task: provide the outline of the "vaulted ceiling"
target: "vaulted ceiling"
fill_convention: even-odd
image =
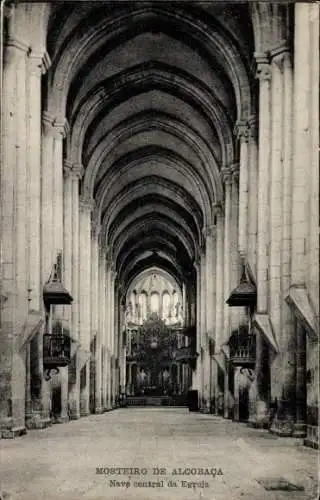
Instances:
[[[185,272],[191,269],[203,246],[205,229],[214,222],[215,207],[224,200],[220,171],[238,159],[233,130],[236,121],[247,119],[255,107],[250,73],[253,51],[253,32],[247,3],[197,2],[93,2],[68,2],[53,4],[47,38],[47,46],[52,62],[45,84],[44,107],[70,122],[70,132],[65,149],[65,157],[73,163],[83,165],[85,174],[81,182],[81,194],[95,198],[95,215],[102,225],[102,238],[116,264],[120,280],[125,287],[143,270],[157,266],[172,275],[181,283]]]

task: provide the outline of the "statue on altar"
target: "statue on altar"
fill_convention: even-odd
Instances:
[[[183,323],[183,308],[181,303],[180,302],[177,302],[176,306],[175,304],[175,318],[177,323]]]
[[[137,378],[138,386],[143,393],[144,391],[148,385],[149,380],[148,380],[149,378],[147,374],[143,368],[141,368],[139,373],[137,374]]]
[[[133,321],[133,308],[131,300],[126,307],[125,318],[126,324]]]
[[[168,392],[170,384],[170,373],[168,369],[166,367],[162,373],[162,383],[164,394],[165,394]]]

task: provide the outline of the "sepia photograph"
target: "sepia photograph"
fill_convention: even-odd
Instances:
[[[73,0],[37,1],[1,0],[0,100],[0,500],[320,500],[319,414],[319,40],[320,2],[217,0]]]

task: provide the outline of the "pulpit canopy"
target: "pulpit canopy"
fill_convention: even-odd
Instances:
[[[72,303],[73,299],[69,293],[64,287],[60,281],[52,281],[45,284],[43,290],[43,298],[46,305],[59,305],[57,304],[65,305],[69,305]]]
[[[47,307],[51,305],[70,305],[73,299],[69,293],[64,287],[62,283],[62,252],[59,252],[50,277],[43,287],[43,298],[44,302]]]
[[[230,307],[253,306],[256,304],[257,296],[256,287],[251,283],[247,279],[245,270],[245,266],[243,266],[243,270],[239,285],[232,291],[229,297],[226,302]]]

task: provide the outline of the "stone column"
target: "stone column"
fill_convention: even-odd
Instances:
[[[258,248],[257,259],[257,313],[268,313],[268,298],[269,292],[268,287],[269,283],[268,268],[269,242],[270,242],[269,227],[270,214],[269,191],[271,156],[271,138],[270,134],[271,126],[271,68],[267,58],[263,55],[256,54],[257,71],[256,75],[259,79],[259,160],[258,183],[258,229],[257,244]],[[264,346],[264,340],[261,332],[257,332],[256,335],[256,390],[257,394],[256,405],[256,413],[257,423],[265,420],[267,413],[267,403],[264,396],[263,379],[261,372],[261,368],[263,364]]]
[[[19,9],[12,8],[8,37],[6,38],[3,53],[3,96],[1,114],[1,127],[3,152],[1,174],[1,296],[0,385],[1,389],[0,406],[0,437],[13,437],[24,432],[25,426],[32,417],[30,405],[28,409],[27,422],[25,422],[25,383],[29,384],[27,397],[31,397],[30,390],[30,335],[34,329],[41,330],[42,304],[40,261],[40,165],[41,132],[40,91],[41,71],[37,69],[29,46],[28,33],[24,33],[23,23],[19,24]],[[37,178],[37,192],[33,211],[36,234],[30,224],[29,204],[34,173]],[[32,252],[31,244],[37,248],[38,259],[33,255],[34,282],[30,283],[29,264]],[[42,352],[38,345],[35,352],[41,355],[38,365],[37,384],[42,385]],[[36,401],[37,421],[42,420],[41,396]],[[38,140],[30,145],[34,125]],[[40,92],[34,97],[31,93],[32,82]],[[27,43],[12,36],[15,32],[25,37]],[[39,54],[37,64],[43,66],[43,54]],[[33,156],[35,161],[35,170],[31,170],[30,163]]]
[[[201,255],[200,266],[200,286],[201,284],[200,293],[200,307],[201,317],[200,315],[201,321],[201,346],[205,347],[206,343],[207,332],[206,317],[206,295],[207,291],[206,274],[206,265],[207,267],[206,259],[206,255],[204,251]]]
[[[240,389],[241,391],[240,382],[241,376],[240,371],[240,367],[236,367],[235,369],[234,376],[234,412],[233,419],[236,421],[240,421],[240,409],[239,405],[240,401]]]
[[[257,273],[257,312],[266,313],[268,309],[268,278],[269,224],[270,210],[269,201],[269,176],[271,160],[271,138],[270,134],[271,126],[271,116],[270,112],[271,108],[271,68],[266,56],[256,54],[257,71],[256,75],[260,82],[259,97],[259,162],[258,185],[258,236],[257,240],[258,246]]]
[[[105,389],[106,383],[106,371],[105,373],[106,365],[106,288],[106,270],[105,272],[106,264],[106,254],[101,237],[101,231],[98,244],[99,258],[99,294],[98,298],[99,304],[99,314],[98,318],[99,322],[98,326],[99,330],[99,338],[101,346],[100,348],[101,366],[101,379],[100,377],[101,394],[100,398],[102,411],[104,411],[106,406],[106,393]],[[97,354],[98,350],[99,341],[97,344]]]
[[[28,222],[26,209],[28,200],[27,195],[27,170],[26,166],[27,146],[27,129],[26,125],[27,117],[27,108],[26,104],[27,100],[27,59],[25,54],[21,56],[20,50],[17,63],[16,100],[16,107],[15,112],[16,120],[16,139],[12,138],[15,142],[16,154],[16,176],[14,189],[17,202],[15,209],[15,224],[17,240],[15,250],[17,293],[17,308],[15,312],[16,326],[15,334],[20,333],[26,320],[28,312],[27,292],[28,284],[27,258],[28,256],[26,243]],[[21,374],[24,372],[23,365],[18,355],[14,362],[20,364],[21,368]],[[15,413],[14,405],[19,403],[13,397],[13,412]],[[15,376],[12,383],[15,384]]]
[[[211,360],[209,346],[209,342],[215,340],[216,324],[215,325],[216,313],[216,236],[216,225],[211,225],[207,227],[206,236],[206,309],[207,339],[207,343],[205,351],[205,386],[207,386],[206,395],[206,411],[210,412],[210,407],[213,390],[212,371]]]
[[[206,318],[207,330],[209,337],[214,338],[215,330],[215,310],[216,282],[215,278],[216,272],[215,261],[216,263],[216,228],[213,224],[207,227],[206,234]]]
[[[319,35],[319,27],[320,7],[318,2],[310,2],[309,6],[310,14],[309,18],[310,34],[309,43],[312,59],[310,62],[311,71],[310,80],[310,117],[310,153],[311,157],[310,162],[310,174],[309,179],[310,197],[309,195],[310,207],[309,229],[308,234],[309,238],[308,247],[309,252],[308,267],[308,288],[311,300],[315,305],[317,312],[317,319],[318,325],[320,320],[319,311],[319,255],[319,234],[317,230],[319,223],[319,90],[319,62],[320,58]],[[318,272],[313,271],[317,269]]]
[[[69,129],[67,121],[64,120],[60,122],[55,121],[54,126],[53,159],[54,170],[53,175],[53,219],[54,241],[55,255],[62,254],[62,263],[63,265],[64,255],[63,249],[64,245],[64,198],[63,175],[63,141]],[[52,385],[60,386],[61,392],[61,410],[60,415],[55,415],[57,422],[64,422],[68,420],[68,367],[60,367],[58,376],[52,377]],[[60,321],[63,328],[65,325],[65,312],[66,306],[54,306],[54,320]],[[61,274],[64,283],[64,270],[62,266]]]
[[[196,369],[193,373],[193,389],[200,392],[201,386],[201,361],[200,357],[201,345],[201,299],[200,301],[201,295],[201,285],[200,266],[200,262],[196,261],[194,264],[196,271],[196,331],[196,350],[199,355],[197,362]]]
[[[231,200],[232,178],[232,174],[231,169],[227,169],[222,172],[225,188],[225,197],[224,230],[224,327],[222,343],[224,343],[228,341],[230,334],[230,329],[231,325],[230,318],[231,315],[229,306],[225,302],[229,296],[231,289],[231,254],[232,248],[231,244],[232,224],[232,205]],[[229,386],[228,365],[228,361],[225,354],[223,354],[225,361],[224,384],[224,417],[228,419],[229,413]]]
[[[196,320],[197,322],[196,316],[197,298],[197,294],[196,289],[197,283],[196,272],[194,268],[193,268],[191,272],[187,274],[187,284],[188,300],[189,312],[188,325],[196,325]]]
[[[120,360],[122,345],[122,341],[121,337],[122,333],[121,328],[121,316],[120,295],[121,291],[120,290],[120,284],[117,276],[115,290],[115,320],[114,324],[115,328],[114,333],[115,351],[116,355],[115,376],[115,395],[116,401],[119,394],[120,382]]]
[[[239,219],[239,165],[235,163],[232,167],[231,205],[231,227],[230,231],[231,247],[230,257],[231,257],[230,286],[229,294],[239,283],[239,278],[240,262],[238,250],[238,241]],[[239,308],[232,307],[230,312],[231,316],[231,333],[238,329],[239,323]],[[245,149],[246,155],[247,157],[247,143]]]
[[[72,167],[71,187],[72,197],[72,219],[71,223],[72,231],[72,292],[71,294],[73,298],[72,307],[72,330],[74,338],[80,346],[79,325],[79,313],[80,309],[79,298],[79,269],[80,265],[79,260],[79,183],[84,171],[83,166],[75,163]],[[71,419],[76,419],[80,418],[80,377],[79,354],[79,350],[78,350],[71,366],[69,366],[69,410]]]
[[[211,410],[210,412],[216,415],[217,415],[217,407],[219,391],[218,384],[218,373],[217,364],[215,359],[212,355],[211,359],[211,363],[212,383],[212,403]]]
[[[225,295],[224,290],[224,245],[223,222],[222,210],[221,207],[216,207],[216,258],[215,262],[216,290],[216,320],[215,318],[216,327],[215,340],[217,349],[219,349],[223,339],[224,319],[223,315],[224,309],[224,299]]]
[[[269,289],[268,310],[277,340],[282,335],[282,326],[281,315],[282,303],[281,276],[282,271],[281,267],[282,225],[282,193],[283,171],[283,90],[282,73],[283,51],[283,47],[278,47],[270,52],[272,78],[271,83],[271,164],[269,176],[270,189],[269,208],[269,232],[270,236],[269,249],[269,267],[268,271]],[[281,377],[282,367],[279,355],[274,361],[272,367],[271,385],[274,389]],[[264,386],[263,376],[261,373],[261,386]],[[266,358],[268,358],[268,352],[266,352]],[[267,401],[264,402],[268,405]]]
[[[21,168],[20,137],[22,141],[22,155],[26,155],[25,134],[23,128],[25,124],[25,106],[21,101],[25,96],[25,90],[21,89],[22,81],[25,85],[26,71],[26,57],[28,46],[18,39],[9,39],[4,47],[3,92],[3,97],[1,113],[3,141],[3,162],[1,166],[1,216],[2,228],[1,263],[2,269],[1,312],[2,328],[6,333],[1,335],[5,355],[1,362],[1,373],[3,370],[5,391],[0,401],[6,415],[7,399],[12,400],[10,375],[12,362],[11,356],[12,342],[7,334],[14,332],[15,335],[21,333],[16,331],[16,312],[22,301],[17,296],[25,291],[25,299],[27,299],[27,286],[18,291],[19,284],[17,280],[18,269],[16,259],[16,255],[19,238],[17,223],[17,212],[20,201],[18,196],[23,188],[26,192],[25,179],[25,173],[21,179],[21,186],[18,181]],[[23,204],[26,193],[21,193],[21,203]],[[7,381],[5,381],[6,376],[5,371],[8,370]],[[26,246],[24,241],[22,246],[24,250]],[[22,238],[25,233],[22,227]],[[9,416],[12,417],[11,407]],[[25,265],[26,258],[22,264]]]
[[[111,335],[112,330],[111,327],[111,289],[111,261],[107,260],[105,264],[105,270],[106,302],[106,349],[107,347],[106,354],[107,354],[106,361],[105,375],[106,391],[106,410],[112,410],[112,386],[111,384],[112,380],[111,357],[112,342]]]
[[[213,322],[213,347],[216,342],[216,333],[217,329],[216,322],[216,313],[217,291],[217,277],[216,272],[217,250],[217,228],[215,224],[212,228],[212,249],[213,253],[212,260],[212,274],[211,278],[213,286]],[[210,359],[210,412],[212,407],[213,402],[216,393],[214,371],[214,367],[215,363],[213,359],[214,351],[211,347],[211,352],[209,353]],[[216,206],[214,210],[216,212]]]
[[[112,306],[111,299],[111,262],[108,258],[105,264],[105,269],[106,309],[106,355],[107,353],[106,362],[105,372],[106,394],[106,410],[112,410],[112,369],[111,365],[112,357],[112,317],[111,310]]]
[[[109,295],[109,300],[108,304],[109,310],[108,336],[109,340],[108,345],[109,345],[108,356],[108,389],[110,392],[110,409],[113,409],[115,400],[114,393],[114,369],[115,365],[114,354],[114,335],[115,313],[115,307],[114,309],[115,301],[115,283],[116,275],[113,261],[109,257],[108,264],[108,288],[107,292]]]
[[[282,53],[283,89],[283,171],[282,196],[282,237],[281,260],[281,280],[282,298],[286,295],[291,284],[291,214],[292,192],[292,148],[293,112],[293,85],[292,58],[291,53],[285,49]],[[287,433],[292,431],[292,425],[294,421],[295,391],[296,378],[295,369],[296,338],[294,317],[287,303],[283,299],[282,312],[282,326],[279,341],[281,352],[281,367],[279,371],[281,383],[280,393],[276,393],[273,397],[277,397],[278,401],[278,413],[276,416],[277,421],[275,427],[278,433]]]
[[[19,125],[19,112],[17,108],[21,104],[20,114],[25,107],[16,99],[19,91],[18,79],[24,80],[26,74],[22,71],[21,78],[19,72],[25,64],[28,47],[20,41],[11,39],[7,41],[4,51],[3,70],[3,87],[1,112],[3,159],[0,166],[1,170],[1,274],[1,295],[0,382],[1,393],[0,402],[0,437],[11,437],[15,435],[17,430],[24,431],[23,413],[19,415],[20,411],[14,410],[15,388],[13,382],[14,377],[17,381],[21,378],[20,394],[24,393],[24,379],[20,372],[21,361],[16,372],[14,349],[15,337],[22,333],[17,329],[18,325],[16,313],[22,301],[17,296],[24,292],[27,306],[27,286],[18,291],[16,253],[19,240],[18,229],[16,225],[16,216],[17,204],[21,201],[17,197],[16,189],[19,170],[17,154],[19,147],[19,136],[23,123]],[[25,248],[25,241],[21,247]]]
[[[224,360],[224,418],[228,419],[229,417],[230,419],[230,410],[229,412],[230,404],[230,398],[229,383],[230,385],[229,376],[229,363],[230,363],[229,359],[224,350],[223,354]]]
[[[224,289],[224,243],[223,224],[222,207],[217,206],[215,210],[216,218],[216,253],[215,266],[216,288],[216,316],[215,321],[216,325],[215,332],[215,353],[219,351],[224,338],[224,296],[225,298]],[[215,404],[214,402],[215,411],[217,414],[219,389],[218,384],[218,372],[216,360],[213,360],[213,369],[212,371],[213,377]]]
[[[272,74],[271,93],[272,100],[271,103],[272,126],[271,143],[270,200],[269,217],[270,239],[269,292],[269,312],[277,339],[281,333],[281,307],[282,302],[281,291],[281,250],[282,228],[282,195],[283,173],[283,105],[284,101],[283,88],[283,56],[285,47],[280,47],[270,52],[272,60],[271,67]]]
[[[72,227],[73,223],[72,218],[72,177],[73,175],[71,162],[65,160],[64,165],[63,198],[63,247],[64,251],[63,258],[63,282],[65,287],[70,293],[72,295],[73,290],[72,285]],[[67,382],[66,386],[67,390],[67,415],[69,419],[69,382],[71,377],[75,375],[75,370],[73,370],[75,363],[74,357],[76,356],[75,352],[77,348],[77,339],[74,334],[72,320],[72,305],[64,307],[64,329],[69,335],[71,339],[71,366],[67,367]]]
[[[41,177],[41,284],[42,288],[49,279],[53,271],[53,267],[56,262],[57,254],[55,250],[54,203],[54,175],[55,171],[54,154],[54,140],[56,132],[54,128],[55,117],[48,112],[44,112],[42,116],[42,122],[43,130],[42,134]],[[40,403],[39,408],[43,424],[39,424],[41,427],[50,421],[51,401],[51,383],[44,379],[43,366],[42,362],[43,354],[43,335],[39,334],[38,353],[40,363],[39,370],[39,377],[41,381],[40,398]],[[48,333],[48,323],[46,324],[47,329],[46,333]]]
[[[31,345],[29,342],[26,346],[25,354],[26,358],[26,368],[25,391],[25,411],[26,427],[28,427],[28,421],[32,420],[32,405],[31,382],[31,362],[30,364],[31,358],[30,359],[31,351]]]
[[[257,276],[257,234],[258,216],[257,218],[258,210],[258,150],[257,137],[258,133],[257,118],[253,115],[249,120],[249,143],[248,147],[249,151],[248,168],[248,188],[249,192],[248,197],[248,232],[247,255],[247,262],[256,280]]]
[[[273,326],[280,349],[280,353],[273,362],[271,376],[272,392],[271,396],[273,400],[277,399],[277,410],[276,417],[272,424],[272,429],[279,434],[291,435],[294,418],[295,394],[295,347],[296,343],[293,318],[292,314],[284,300],[291,283],[290,271],[291,231],[290,225],[291,213],[292,141],[292,73],[289,48],[282,44],[271,51],[272,67],[272,129],[271,186],[270,221],[270,300],[269,309]]]
[[[102,364],[102,338],[101,331],[99,327],[99,317],[100,313],[99,300],[99,242],[100,226],[95,215],[92,221],[91,237],[91,331],[96,338],[95,349],[95,366],[94,403],[95,413],[97,414],[102,412]]]
[[[230,333],[230,308],[225,302],[229,296],[231,290],[230,279],[231,257],[231,217],[232,213],[231,198],[232,175],[230,170],[226,168],[222,173],[225,186],[225,196],[224,219],[224,289],[224,318],[223,339],[222,337],[223,342],[228,341]]]
[[[115,364],[115,355],[116,351],[115,340],[115,319],[116,315],[115,306],[115,286],[116,274],[115,269],[113,264],[112,266],[110,284],[110,294],[111,298],[110,303],[110,320],[111,318],[110,324],[111,354],[111,405],[113,409],[115,406],[116,382],[115,369],[116,371]]]
[[[82,348],[85,352],[86,360],[85,364],[82,368],[80,394],[80,416],[87,416],[89,413],[90,379],[90,353],[91,331],[90,315],[91,297],[91,213],[94,207],[93,200],[81,197],[80,202],[80,230],[81,238],[79,242],[80,252],[80,281],[79,279],[80,293],[79,299],[80,307],[80,334],[79,338]]]
[[[203,376],[202,389],[202,396],[203,400],[202,405],[202,409],[205,413],[209,411],[210,403],[210,370],[209,341],[209,335],[213,336],[213,292],[212,290],[213,286],[211,273],[212,275],[212,239],[209,233],[211,234],[211,228],[207,227],[205,237],[205,252],[203,265],[201,267],[201,289],[202,293],[201,298],[201,308],[203,325],[202,343],[203,355],[202,372]]]
[[[204,403],[204,399],[208,396],[208,387],[205,387],[205,384],[209,376],[206,372],[208,365],[206,361],[206,354],[208,343],[208,338],[206,322],[206,295],[207,291],[206,274],[206,256],[204,250],[201,254],[200,267],[200,313],[201,335],[201,385],[200,390],[201,404],[202,407]]]
[[[119,307],[121,307],[120,327],[119,330],[119,357],[120,379],[120,387],[121,393],[125,393],[126,389],[126,354],[125,333],[125,329],[124,320],[126,307],[124,303]]]
[[[236,125],[235,132],[236,136],[240,143],[240,157],[239,180],[239,207],[238,236],[238,251],[243,259],[247,254],[248,230],[248,194],[249,172],[248,164],[249,158],[248,150],[249,134],[249,126],[247,122],[243,121],[239,121]]]
[[[306,361],[306,332],[300,321],[296,320],[296,384],[295,421],[293,432],[293,436],[302,438],[306,436],[306,412],[307,404],[306,406],[307,398],[306,375],[307,370]]]
[[[311,157],[310,124],[310,91],[311,87],[310,54],[311,49],[310,42],[310,6],[303,4],[295,4],[294,59],[294,94],[293,98],[294,106],[293,155],[292,190],[292,284],[303,286],[306,284],[307,270],[307,249],[309,209],[309,204],[305,201],[310,192],[309,185],[309,175],[306,175],[306,166],[310,164]]]
[[[239,283],[239,276],[240,262],[238,250],[239,213],[239,166],[236,162],[231,168],[232,174],[231,197],[231,215],[230,238],[231,251],[230,252],[231,265],[230,276],[230,289],[229,294]],[[234,399],[234,381],[233,366],[229,358],[229,349],[227,349],[228,354],[226,357],[226,366],[225,387],[228,387],[228,396],[225,400],[225,415],[228,410],[228,418],[233,417]],[[234,332],[238,331],[240,319],[240,309],[232,306],[229,313],[231,317],[231,326],[229,335]]]
[[[41,212],[42,208],[41,200],[42,180],[46,182],[43,173],[41,163],[41,76],[50,67],[50,59],[46,53],[38,54],[31,52],[27,60],[26,80],[22,72],[19,76],[20,82],[26,84],[26,93],[19,93],[20,98],[25,99],[26,105],[26,116],[19,119],[26,122],[27,128],[25,137],[27,148],[22,161],[26,163],[27,179],[27,198],[23,199],[19,196],[19,202],[27,218],[26,234],[21,233],[21,237],[24,238],[23,247],[27,248],[27,253],[22,256],[22,265],[27,264],[27,282],[29,306],[29,312],[37,312],[40,318],[43,313],[42,291],[41,284],[43,284],[41,242],[45,229],[41,230],[42,218]],[[26,423],[27,427],[43,427],[49,423],[49,401],[50,393],[48,385],[43,379],[42,350],[42,331],[36,336],[39,342],[35,342],[28,348],[31,356],[38,360],[37,367],[37,388],[33,387],[32,394],[32,402]],[[53,133],[52,122],[44,117],[44,128],[46,135],[51,136],[49,140],[51,144]],[[23,176],[18,175],[17,184],[23,183]],[[53,153],[49,145],[49,156]],[[30,383],[36,384],[34,378]],[[23,104],[19,104],[22,110]],[[31,352],[35,348],[37,352]],[[50,271],[46,278],[49,278]],[[18,309],[22,309],[17,305]]]
[[[27,256],[27,285],[28,291],[29,313],[37,313],[39,320],[43,314],[42,307],[41,272],[41,205],[40,201],[41,189],[41,76],[50,67],[50,59],[46,52],[37,54],[31,52],[27,60],[26,115],[26,142],[27,146],[26,155],[27,185],[27,236],[26,240]],[[39,422],[40,414],[37,410],[34,416],[33,409],[39,408],[38,400],[32,402],[30,398],[28,406],[28,413],[26,416],[26,423],[27,427],[41,426],[44,424]],[[31,345],[29,344],[27,348],[27,358],[30,364],[26,367],[27,371],[27,383],[31,385],[30,366]],[[39,361],[39,382],[42,378],[40,375],[42,372]],[[31,398],[31,387],[29,387],[28,394]],[[37,352],[41,360],[43,353]]]
[[[266,384],[265,370],[268,368],[269,358],[269,349],[265,339],[261,332],[256,331],[256,352],[255,375],[253,382],[251,391],[255,397],[255,414],[252,420],[255,427],[267,427],[269,418],[268,415],[268,403],[269,405],[268,396],[269,388]]]
[[[28,60],[27,115],[27,128],[28,132],[27,141],[28,195],[28,273],[29,306],[30,310],[39,311],[42,307],[42,293],[40,288],[41,278],[41,269],[40,265],[41,257],[41,190],[41,76],[50,68],[50,60],[47,53],[39,54],[35,54],[32,52],[29,56]]]
[[[68,132],[68,124],[66,120],[54,123],[53,162],[54,166],[53,179],[53,215],[54,237],[54,242],[55,254],[63,250],[63,224],[64,196],[63,175],[64,171],[63,160],[63,140]]]
[[[53,148],[55,131],[54,126],[55,117],[47,112],[43,112],[42,121],[43,130],[42,137],[41,173],[41,248],[42,278],[42,285],[48,281],[51,275],[56,258],[54,244],[54,212],[53,201],[54,165]]]

